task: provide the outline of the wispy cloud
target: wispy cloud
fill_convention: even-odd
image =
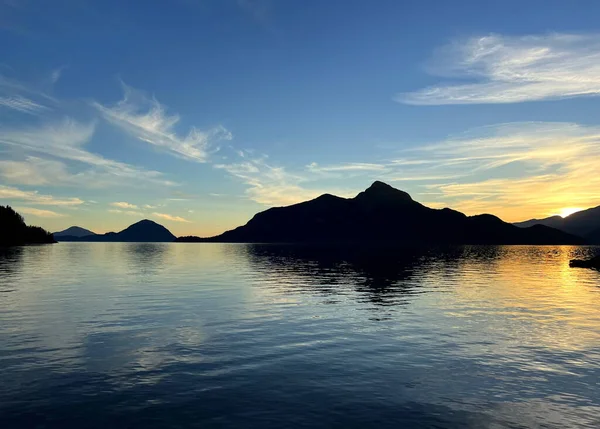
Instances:
[[[52,70],[52,71],[50,75],[50,80],[52,84],[56,84],[61,77],[63,72],[67,67],[68,66],[62,66]]]
[[[0,160],[0,177],[8,183],[28,185],[47,185],[61,183],[65,182],[69,176],[65,166],[62,162],[55,161],[32,156],[28,156],[25,161]]]
[[[544,35],[515,37],[492,34],[482,37],[477,37],[455,42],[438,50],[431,62],[429,70],[432,74],[472,81],[468,83],[446,83],[433,86],[416,91],[397,95],[396,100],[403,103],[418,105],[467,104],[482,103],[509,103],[594,95],[600,94],[600,35],[550,34]]]
[[[112,202],[114,203],[110,203],[110,205],[116,207],[124,209],[138,209],[138,206],[127,202]]]
[[[180,119],[179,115],[167,113],[166,107],[153,98],[149,98],[141,92],[123,84],[124,92],[124,98],[111,108],[97,102],[93,103],[106,120],[138,139],[145,142],[161,148],[181,158],[197,162],[206,162],[211,151],[217,150],[217,143],[221,140],[231,140],[231,133],[221,126],[215,127],[207,131],[201,131],[193,126],[186,136],[179,136],[174,130]]]
[[[59,109],[62,102],[44,93],[41,88],[48,86],[48,78],[40,83],[24,83],[0,73],[0,110],[7,107],[17,114],[35,114],[42,119],[34,122],[30,120],[16,122],[11,125],[0,124],[0,145],[7,146],[7,162],[13,163],[3,165],[4,178],[10,177],[10,183],[33,184],[48,184],[93,187],[147,183],[156,185],[171,186],[176,184],[165,179],[160,172],[148,170],[125,163],[109,159],[85,149],[95,132],[96,121],[80,122],[68,117],[58,121],[52,111]],[[60,67],[49,73],[50,84],[56,83],[65,67]],[[42,164],[41,154],[46,155],[47,164]],[[68,161],[68,165],[58,163],[57,158]],[[15,170],[18,165],[24,171],[20,174]],[[83,169],[81,163],[91,168]]]
[[[432,181],[453,180],[457,179],[465,175],[464,174],[446,175],[426,175],[404,176],[396,176],[392,175],[384,177],[383,176],[384,180],[391,182],[423,182]]]
[[[346,163],[335,165],[328,165],[322,166],[314,162],[307,166],[307,169],[312,172],[336,172],[367,171],[382,171],[387,170],[388,166],[384,164],[364,163]]]
[[[440,196],[437,201],[471,214],[491,212],[511,221],[522,220],[526,218],[555,214],[567,206],[591,207],[600,204],[600,176],[597,172],[600,161],[600,128],[583,126],[571,123],[512,123],[478,129],[458,137],[406,152],[407,156],[413,159],[427,159],[431,170],[450,175],[462,172],[456,179],[444,179],[421,185]]]
[[[37,217],[48,218],[54,218],[63,217],[66,215],[49,210],[39,209],[28,207],[15,207],[15,210],[21,213],[32,215]]]
[[[247,187],[246,194],[248,198],[263,205],[274,206],[289,205],[317,197],[325,192],[322,188],[312,188],[304,185],[311,180],[301,173],[291,173],[282,167],[270,165],[265,157],[253,158],[244,157],[242,162],[227,164],[216,164],[215,168],[222,169],[244,182]],[[344,196],[350,195],[348,190],[338,189],[339,190],[329,189],[327,192],[335,192],[339,195]]]
[[[97,162],[94,163],[101,163],[101,157],[96,158],[92,155],[84,151],[79,148],[89,141],[93,134],[95,129],[95,123],[82,124],[70,118],[66,118],[62,121],[57,123],[48,123],[41,126],[17,128],[8,129],[4,127],[0,129],[0,142],[9,145],[19,146],[26,149],[35,150],[41,152],[48,152],[51,150],[64,149],[68,152],[60,157],[92,163],[91,159]]]
[[[13,187],[2,185],[0,185],[0,199],[8,200],[12,201],[17,200],[27,201],[33,203],[41,205],[66,206],[75,206],[83,204],[85,202],[78,198],[66,198],[54,197],[51,195],[47,195],[41,194],[36,191],[26,191]]]
[[[17,112],[36,115],[40,115],[53,109],[56,104],[56,100],[52,97],[48,95],[34,85],[29,85],[1,74],[0,75],[0,108],[4,108],[13,110]]]
[[[0,96],[0,107],[2,107],[18,111],[19,112],[33,114],[38,114],[43,111],[48,110],[49,108],[30,99],[20,95],[13,95],[11,96]]]
[[[163,213],[159,213],[155,212],[152,215],[163,219],[176,222],[189,223],[190,221],[182,217],[172,215]]]
[[[384,180],[388,182],[423,182],[439,180],[449,180],[457,178],[464,175],[464,172],[455,171],[451,174],[442,174],[439,170],[439,163],[434,159],[409,159],[410,154],[408,158],[402,159],[396,159],[381,161],[374,163],[347,163],[333,164],[322,166],[314,162],[306,166],[306,171],[311,174],[305,177],[309,179],[316,180],[320,178],[343,179],[362,177],[366,180]]]
[[[12,128],[0,127],[0,143],[14,148],[16,152],[26,152],[46,155],[91,166],[92,169],[67,176],[65,166],[59,167],[54,163],[51,172],[49,167],[42,171],[57,173],[59,176],[51,175],[44,179],[37,178],[29,179],[22,175],[24,183],[28,180],[44,180],[56,183],[60,180],[74,184],[96,187],[106,182],[113,184],[117,178],[120,185],[131,183],[150,183],[171,186],[175,184],[163,178],[162,173],[148,170],[106,158],[98,154],[88,151],[84,147],[91,139],[95,130],[95,122],[81,123],[66,117],[63,121],[46,123],[38,126],[24,126]],[[32,172],[37,172],[39,177],[42,170],[37,169],[39,164],[31,161],[39,158],[34,157],[24,161],[31,165],[25,169]]]
[[[110,210],[109,208],[108,212],[118,214],[123,214],[125,215],[142,217],[145,215],[143,213],[138,211],[132,210],[111,209]]]
[[[402,150],[389,160],[372,163],[345,163],[323,166],[313,163],[295,174],[280,167],[272,167],[265,158],[243,157],[237,163],[216,165],[244,182],[248,187],[246,194],[250,199],[269,206],[286,205],[312,198],[324,192],[320,189],[311,189],[312,185],[322,187],[321,178],[348,179],[360,173],[363,181],[378,179],[404,187],[416,198],[425,200],[430,206],[455,208],[472,215],[485,212],[496,214],[509,221],[513,221],[559,213],[563,207],[591,207],[600,204],[600,176],[597,172],[600,161],[600,127],[591,127],[570,123],[525,122],[503,124],[475,129],[442,141]],[[328,188],[327,192],[350,197],[352,192]]]

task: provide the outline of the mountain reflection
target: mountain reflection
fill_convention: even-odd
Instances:
[[[349,247],[329,246],[256,244],[243,247],[252,268],[274,281],[266,283],[296,289],[306,285],[314,292],[329,295],[339,295],[347,292],[345,287],[349,286],[373,304],[384,306],[406,304],[412,295],[423,293],[420,279],[415,279],[415,272],[421,279],[428,266],[442,276],[445,270],[455,270],[464,254],[470,252],[468,247],[427,248],[375,247]],[[491,261],[499,256],[493,248],[488,248],[489,252],[480,256]]]
[[[141,274],[153,275],[165,268],[169,261],[169,255],[173,249],[166,243],[139,243],[125,243],[116,247],[122,254],[123,259],[126,263],[129,270],[133,270]]]

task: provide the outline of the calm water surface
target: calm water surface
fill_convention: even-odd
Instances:
[[[381,251],[258,245],[98,243],[65,243],[0,250],[0,427],[112,428],[129,427],[267,427],[600,428],[600,272],[568,268],[568,259],[600,253],[600,249],[588,247],[471,247]]]

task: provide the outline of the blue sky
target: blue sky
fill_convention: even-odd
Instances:
[[[530,1],[302,1],[282,0],[64,1],[0,0],[0,181],[0,203],[14,206],[31,222],[55,231],[75,224],[101,232],[121,229],[143,217],[159,221],[177,234],[211,235],[246,222],[253,214],[268,207],[295,203],[327,192],[351,197],[378,178],[410,193],[417,200],[433,207],[449,206],[471,214],[491,212],[511,221],[560,213],[569,208],[600,205],[600,121],[596,115],[600,83],[600,34],[597,30],[598,2]]]

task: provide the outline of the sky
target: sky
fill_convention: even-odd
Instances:
[[[427,0],[158,0],[154,1],[90,0],[0,0],[0,203],[14,206],[29,222],[55,232],[75,224],[97,232],[118,231],[143,218],[156,220],[177,235],[214,235],[247,222],[258,211],[311,199],[325,192],[351,198],[377,179],[410,193],[414,199],[433,208],[450,207],[469,214],[492,213],[509,222],[543,217],[600,205],[600,33],[597,22],[600,8],[598,1],[508,0],[499,2]]]

